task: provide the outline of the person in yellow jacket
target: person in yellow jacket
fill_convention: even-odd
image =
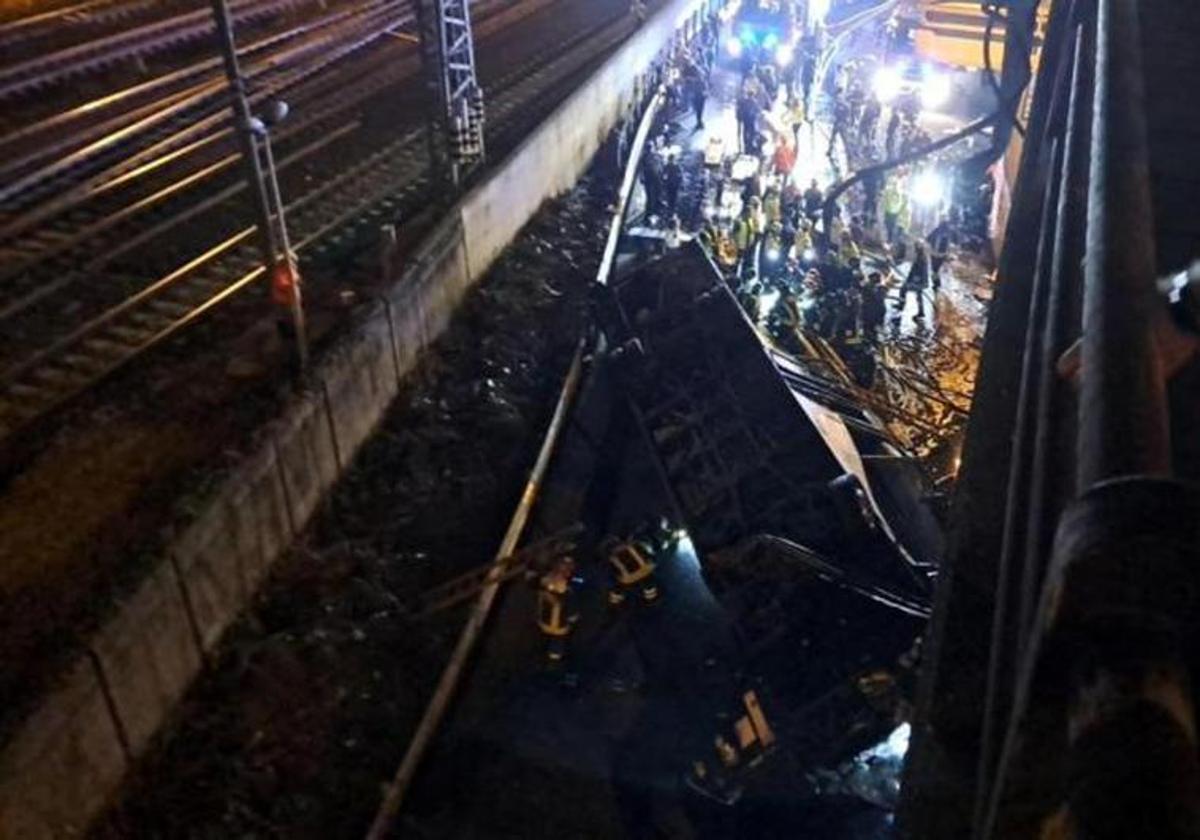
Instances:
[[[885,229],[889,243],[894,240],[897,228],[901,225],[901,216],[905,210],[906,202],[904,196],[899,187],[896,178],[888,180],[883,192],[882,200]]]
[[[765,229],[766,223],[762,200],[759,196],[755,195],[749,198],[746,205],[749,211],[749,217],[752,227],[752,233],[755,239],[761,236]]]
[[[792,98],[788,106],[787,115],[791,125],[794,143],[794,148],[799,149],[800,145],[799,140],[799,135],[806,118],[804,103],[802,98],[797,96]]]
[[[537,621],[539,629],[546,641],[546,656],[552,666],[561,663],[565,656],[567,639],[579,617],[571,603],[571,589],[576,565],[571,557],[562,557],[539,581],[537,604]]]
[[[837,254],[838,263],[843,267],[850,267],[853,260],[861,263],[862,254],[859,246],[855,243],[849,230],[844,230],[840,233]]]
[[[749,205],[745,205],[732,227],[732,241],[740,257],[748,252],[755,240],[756,234],[752,211]]]
[[[793,237],[793,259],[804,266],[811,265],[816,262],[816,255],[811,226],[807,219],[802,219]]]
[[[635,589],[639,590],[644,603],[651,604],[659,599],[659,591],[655,575],[656,565],[651,558],[651,553],[643,544],[630,540],[609,539],[602,547],[611,570],[613,582],[608,599],[610,606],[616,607],[622,605],[627,599],[629,593]]]
[[[782,217],[781,200],[781,195],[779,190],[776,186],[772,186],[767,189],[763,199],[763,212],[765,220],[765,224],[768,229],[773,225],[781,222]]]

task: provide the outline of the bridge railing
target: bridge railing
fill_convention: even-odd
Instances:
[[[955,535],[931,627],[900,823],[913,837],[1036,837],[1052,826],[1065,836],[1192,837],[1200,830],[1200,782],[1189,658],[1197,603],[1198,506],[1195,488],[1175,477],[1163,333],[1170,328],[1165,300],[1158,291],[1141,15],[1146,7],[1135,0],[1058,0],[1050,20],[1018,186],[999,270],[955,507]]]

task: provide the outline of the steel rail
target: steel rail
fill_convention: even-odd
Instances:
[[[13,204],[21,194],[37,188],[39,193],[55,187],[62,176],[104,152],[118,148],[135,137],[189,113],[198,102],[194,100],[186,100],[168,108],[159,110],[54,162],[0,187],[0,206]],[[101,184],[206,131],[222,124],[229,116],[216,108],[220,103],[205,102],[214,106],[214,112],[128,156],[120,162],[92,176],[67,193],[57,196],[52,205],[60,210],[73,206],[72,202]],[[287,70],[281,79],[261,82],[251,97],[252,102],[262,101],[312,76],[331,64],[381,37],[388,29],[412,20],[411,12],[357,31],[337,49],[321,52],[319,61]],[[0,229],[0,242],[31,227],[21,217]],[[220,93],[224,87],[214,83],[212,93]],[[232,131],[227,127],[218,132],[223,136]]]
[[[86,276],[98,271],[113,261],[136,250],[169,230],[235,197],[247,187],[245,181],[239,180],[180,213],[145,230],[104,251],[77,271],[60,274],[54,281],[39,284],[32,292],[0,308],[0,321],[6,320]],[[213,170],[229,168],[237,163],[239,155],[233,154],[225,157],[211,166],[167,187],[160,191],[103,219],[78,235],[76,239],[63,242],[60,247],[66,249],[94,237],[140,211],[145,207],[157,203],[211,175]],[[278,161],[277,169],[284,172],[293,164],[308,157],[358,128],[360,124],[356,121],[341,126]]]
[[[62,271],[55,269],[45,277],[32,276],[28,273],[50,257],[40,251],[23,259],[11,260],[8,269],[0,274],[0,282],[21,279],[22,285],[33,288],[15,297],[0,309],[0,320],[11,317],[75,282],[109,261],[211,207],[231,194],[230,189],[224,191],[144,231],[135,233],[113,245],[102,244],[93,250],[103,253],[99,259],[92,259],[79,271]],[[286,128],[277,133],[277,140],[284,140],[302,133],[376,91],[397,81],[389,75],[375,73],[370,75],[368,83],[355,86],[355,96],[348,97],[336,90],[324,107],[306,109],[304,121],[288,123]],[[124,207],[103,213],[100,221],[54,242],[54,254],[59,255],[71,248],[80,247],[88,238],[114,227],[108,222],[131,217]],[[139,211],[143,211],[175,196],[177,191],[168,185],[147,199],[136,201],[133,206]],[[359,123],[351,121],[323,131],[324,140],[304,147],[310,152],[345,133]],[[501,2],[493,2],[486,7],[490,10],[505,4]],[[297,158],[294,154],[284,159],[289,164]],[[210,175],[219,170],[215,165],[207,169]],[[526,71],[518,69],[512,76],[518,76]],[[223,161],[227,167],[231,159],[227,157]],[[501,80],[501,85],[507,84],[507,80]]]
[[[88,0],[73,5],[20,17],[0,23],[0,44],[10,44],[18,38],[12,38],[11,33],[20,33],[24,30],[41,26],[54,26],[72,22],[70,18],[82,14],[87,15],[85,23],[103,22],[128,16],[149,7],[159,5],[155,0]],[[106,7],[114,7],[107,14],[102,11]]]
[[[95,69],[151,55],[182,43],[208,37],[213,33],[213,25],[208,9],[201,8],[162,21],[158,21],[26,60],[0,69],[0,102]],[[233,9],[236,20],[241,23],[263,18],[288,8],[314,2],[314,0],[241,0]]]
[[[56,139],[37,143],[36,147],[22,156],[14,150],[8,151],[0,163],[0,177],[19,171],[42,159],[64,153],[67,149],[85,144],[97,136],[103,136],[127,123],[171,106],[188,96],[219,93],[225,88],[220,72],[221,59],[214,56],[75,106],[52,116],[23,126],[0,137],[0,149],[51,132]],[[316,30],[338,25],[350,18],[367,13],[378,7],[391,5],[394,0],[371,0],[364,5],[338,11],[280,32],[269,34],[238,49],[239,58],[251,59],[257,53]],[[158,90],[206,73],[211,77],[189,87],[169,93],[100,122],[95,122],[66,131],[72,123],[86,119],[95,119],[96,115]],[[273,69],[272,65],[259,62],[246,64],[244,72],[249,81],[257,75]]]
[[[257,261],[256,251],[249,243],[255,228],[248,227],[126,300],[92,318],[79,328],[0,373],[0,438],[73,397],[197,319],[197,311],[206,312],[249,285],[251,268]],[[422,184],[428,168],[419,128],[286,207],[295,231],[301,235],[294,248],[301,252],[350,219],[360,217],[367,208],[397,193],[414,194]],[[500,133],[522,112],[518,105],[537,104],[547,92],[584,68],[627,35],[624,17],[581,33],[556,46],[556,57],[547,63],[542,55],[530,62],[529,69],[514,72],[507,79],[509,87],[498,100],[494,113],[505,117],[491,124]],[[212,272],[220,259],[243,266],[232,290]],[[173,289],[178,299],[204,295],[198,304],[165,297]],[[183,309],[163,324],[154,325],[173,309]],[[574,48],[585,40],[592,46],[585,52]],[[388,167],[403,167],[389,176]],[[204,290],[217,285],[213,294]],[[82,347],[83,354],[71,352]]]
[[[277,132],[277,141],[300,135],[355,104],[363,98],[396,81],[389,76],[376,73],[371,84],[359,87],[353,96],[331,96],[324,106],[306,109],[302,119],[288,123],[282,131]],[[221,140],[228,134],[228,130],[204,137],[190,145],[149,163],[141,170],[118,176],[113,180],[98,186],[86,199],[94,199],[127,180],[136,173],[146,174],[170,162],[184,153],[195,151]],[[12,260],[0,274],[0,282],[11,281],[24,275],[49,257],[44,253],[36,252],[23,259]],[[112,227],[102,222],[66,237],[55,244],[55,253],[61,254],[64,248],[75,247],[86,241],[87,234]],[[148,202],[143,199],[135,202],[141,211],[175,195],[169,184],[157,193],[159,201]],[[330,138],[343,135],[347,125],[357,124],[356,119],[325,130],[323,134]],[[25,307],[18,299],[5,306],[0,318],[9,316]],[[123,209],[105,211],[99,215],[126,218]],[[39,287],[49,281],[57,289],[65,278],[56,274],[56,279],[39,282]],[[14,219],[12,225],[32,226],[28,220]],[[33,301],[44,296],[36,288],[32,294]],[[181,219],[193,215],[185,212]]]
[[[3,308],[0,318],[10,316],[43,297],[41,286],[52,285],[55,291],[78,276],[73,271],[64,276],[59,269],[47,266],[53,276],[45,278],[35,277],[39,264],[56,261],[51,256],[61,256],[65,249],[79,246],[86,241],[87,232],[105,230],[111,227],[102,223],[88,226],[81,231],[60,236],[56,233],[52,255],[47,249],[36,249],[10,259],[0,273],[0,283],[18,281],[22,285],[35,287],[33,291],[13,298]],[[370,72],[352,86],[353,94],[345,95],[346,85],[340,85],[317,97],[302,112],[301,117],[286,124],[285,129],[276,132],[276,141],[286,140],[310,130],[379,91],[408,77],[416,69],[408,62],[394,63],[387,65],[386,72]],[[107,191],[128,181],[132,174],[147,174],[181,155],[177,151],[145,165],[142,169],[120,176],[96,188],[94,192],[78,198],[90,200],[100,197]],[[203,138],[184,148],[183,152],[197,151],[223,138],[228,131]],[[127,217],[121,208],[92,211],[90,215]],[[494,0],[483,8],[488,12],[509,5],[503,0]],[[160,199],[168,199],[175,194],[168,185],[157,192]],[[325,129],[325,134],[341,134],[346,123]],[[141,211],[156,206],[156,202],[139,201],[135,202]],[[27,219],[12,219],[12,225],[31,225]],[[106,244],[99,250],[112,250]],[[186,212],[180,218],[192,215]],[[518,70],[514,76],[524,71]]]

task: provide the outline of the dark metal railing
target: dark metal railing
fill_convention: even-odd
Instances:
[[[976,407],[964,454],[955,542],[935,617],[902,818],[907,835],[918,837],[1071,837],[1200,837],[1200,777],[1189,659],[1200,581],[1196,577],[1200,532],[1196,489],[1173,476],[1168,382],[1158,346],[1168,311],[1157,285],[1146,79],[1139,0],[1058,0],[1053,9],[980,375]],[[976,648],[955,647],[955,635],[985,642]],[[994,525],[977,521],[986,512],[1000,519]]]

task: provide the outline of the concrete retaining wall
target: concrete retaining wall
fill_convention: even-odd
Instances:
[[[572,187],[628,104],[643,75],[683,26],[708,7],[711,0],[671,0],[484,181],[455,207],[408,260],[403,275],[314,373],[312,388],[295,399],[263,435],[261,448],[222,483],[202,512],[172,542],[167,553],[125,600],[0,751],[0,838],[76,838],[113,797],[127,769],[150,744],[227,629],[249,601],[269,569],[307,523],[331,487],[382,418],[421,351],[441,334],[462,298],[546,199]]]

